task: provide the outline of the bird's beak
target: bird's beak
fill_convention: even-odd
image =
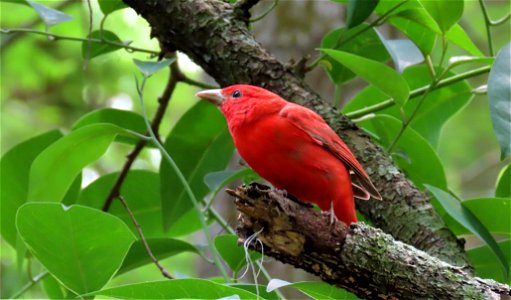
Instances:
[[[196,96],[204,100],[206,100],[218,106],[223,102],[224,98],[224,97],[221,92],[221,89],[211,89],[209,90],[204,90],[197,93],[196,92]]]

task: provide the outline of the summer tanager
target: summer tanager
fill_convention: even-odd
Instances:
[[[328,211],[347,224],[357,221],[355,208],[354,197],[366,200],[372,197],[381,200],[381,196],[360,164],[346,145],[318,114],[307,108],[287,101],[265,89],[249,85],[233,85],[222,89],[205,90],[197,93],[198,97],[209,101],[219,106],[227,121],[229,129],[239,153],[252,169],[278,189],[284,190],[304,202],[315,203],[324,211]]]

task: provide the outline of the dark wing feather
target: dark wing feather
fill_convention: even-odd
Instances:
[[[368,175],[347,146],[318,114],[300,105],[289,103],[280,112],[280,116],[287,118],[291,123],[308,134],[312,139],[340,160],[352,171],[354,176],[361,186],[356,185],[355,189],[360,190],[364,190],[374,198],[379,200],[383,199],[371,181]],[[369,197],[363,196],[363,191],[356,191],[362,194],[360,198],[367,200]]]

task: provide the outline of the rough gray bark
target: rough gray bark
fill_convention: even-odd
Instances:
[[[236,197],[235,204],[241,213],[238,219],[238,234],[243,241],[256,232],[262,231],[256,236],[264,245],[264,254],[307,271],[320,277],[325,281],[351,291],[361,298],[373,299],[377,298],[386,299],[511,299],[511,291],[509,286],[492,281],[473,277],[463,269],[446,263],[411,246],[394,240],[390,235],[362,223],[354,223],[347,227],[342,221],[331,224],[329,216],[289,200],[274,192],[267,187],[256,184],[242,186],[228,193]],[[261,252],[259,243],[252,242],[250,246]]]
[[[144,17],[151,24],[153,36],[157,37],[166,49],[183,51],[198,64],[219,83],[224,86],[236,83],[247,83],[264,87],[277,93],[285,98],[313,109],[322,115],[354,152],[383,196],[384,201],[357,202],[358,209],[375,225],[399,240],[412,245],[447,262],[460,266],[467,267],[468,263],[463,246],[449,230],[429,202],[427,195],[417,189],[394,165],[390,157],[378,146],[371,142],[370,138],[347,118],[339,114],[330,106],[324,103],[317,94],[304,84],[303,80],[290,69],[279,62],[260,46],[247,29],[245,19],[246,13],[224,2],[212,0],[122,0]]]

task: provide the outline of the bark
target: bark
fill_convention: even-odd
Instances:
[[[246,12],[227,3],[212,0],[122,0],[145,18],[152,28],[152,35],[158,38],[167,50],[179,50],[188,55],[221,85],[225,86],[237,83],[247,83],[264,87],[277,93],[285,98],[313,109],[322,115],[354,152],[383,196],[384,201],[357,202],[358,209],[375,225],[399,240],[414,246],[449,263],[464,267],[468,266],[467,258],[463,250],[463,246],[449,230],[431,205],[426,194],[420,191],[398,170],[384,150],[372,142],[368,136],[348,119],[323,102],[318,95],[303,82],[302,78],[274,58],[256,42],[246,25]]]
[[[241,214],[238,219],[238,233],[242,242],[257,231],[257,237],[264,245],[264,254],[316,275],[326,282],[343,288],[362,298],[373,299],[377,298],[386,299],[511,299],[511,291],[509,286],[494,281],[473,277],[462,268],[448,264],[424,252],[406,244],[396,241],[389,235],[380,230],[359,222],[348,226],[338,221],[331,225],[329,214],[317,212],[305,206],[292,201],[262,185],[253,184],[248,186],[242,186],[228,193],[235,196],[235,203]],[[260,244],[254,241],[249,246],[261,252]]]

